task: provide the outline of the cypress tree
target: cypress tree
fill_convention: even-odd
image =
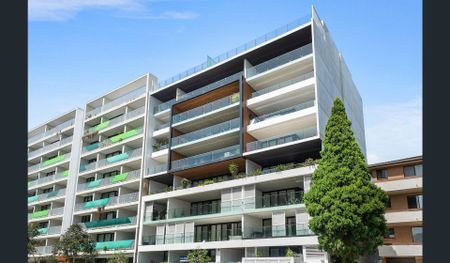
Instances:
[[[319,248],[324,249],[331,257],[332,262],[341,263],[352,263],[358,260],[359,256],[372,254],[376,252],[377,247],[383,244],[383,239],[387,229],[384,214],[385,205],[388,199],[387,194],[370,181],[369,169],[364,156],[355,138],[351,127],[351,123],[346,114],[343,102],[338,97],[334,102],[330,116],[325,128],[325,137],[323,141],[323,147],[318,165],[312,176],[312,183],[310,191],[305,194],[305,205],[311,218],[309,222],[310,229],[319,236]]]

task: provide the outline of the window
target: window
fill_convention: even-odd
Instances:
[[[229,240],[230,236],[241,236],[242,233],[241,222],[236,222],[232,223],[228,223],[208,225],[201,225],[195,226],[195,230],[194,235],[195,242],[202,242],[203,240],[207,242],[210,241],[218,241]]]
[[[272,237],[272,219],[270,218],[266,219],[263,219],[262,221],[263,229],[262,233],[264,238],[271,237]]]
[[[113,156],[121,154],[122,153],[119,149],[119,151],[114,151],[116,152],[110,153],[105,155],[105,159]]]
[[[45,176],[46,177],[50,176],[55,174],[55,171],[51,171],[53,172],[46,173]]]
[[[93,197],[91,196],[86,196],[83,198],[83,202],[88,202],[93,200]]]
[[[113,117],[109,118],[109,122],[110,121],[121,116],[123,116],[123,113],[122,113],[120,114],[119,114]]]
[[[108,198],[111,197],[118,196],[118,191],[109,191],[111,192],[101,193],[101,197],[100,199]]]
[[[377,179],[388,179],[388,173],[387,169],[380,169],[382,170],[377,170],[376,173]]]
[[[391,208],[391,199],[388,195],[388,199],[386,204],[386,208]]]
[[[48,227],[48,222],[42,222],[38,224],[38,228],[44,228]]]
[[[279,206],[295,204],[301,203],[303,196],[303,190],[299,188],[295,188],[293,189],[286,189],[277,191],[269,192],[262,193],[263,207],[268,207]]]
[[[295,236],[296,234],[296,220],[295,216],[291,217],[286,217],[286,236]]]
[[[48,156],[47,160],[53,159],[54,158],[58,156],[59,155],[54,155],[49,157]]]
[[[43,193],[48,193],[53,191],[53,187],[49,188],[43,189]]]
[[[101,215],[99,219],[102,220],[115,219],[116,217],[116,211],[109,211],[111,212],[107,212],[102,214]]]
[[[191,203],[191,214],[192,216],[210,214],[215,213],[219,213],[220,211],[220,200],[208,200],[210,201],[195,202]]]
[[[385,236],[385,238],[395,238],[395,232],[394,228],[389,228]]]
[[[423,207],[423,196],[421,195],[416,195],[414,196],[407,196],[408,208],[411,209],[419,208],[422,209]]]
[[[119,174],[121,172],[118,170],[114,170],[116,171],[109,172],[102,174],[102,178],[106,178],[114,176]]]
[[[95,158],[91,159],[90,159],[86,162],[88,162],[88,164],[96,162],[98,160]]]
[[[114,241],[114,233],[104,233],[102,234],[97,234],[97,242],[103,242],[110,241]]]
[[[422,239],[423,235],[422,233],[423,231],[423,227],[412,227],[412,234],[413,242],[416,243],[422,243]]]
[[[91,220],[91,216],[90,215],[86,215],[81,217],[81,222],[83,223],[92,221]]]
[[[50,209],[50,204],[46,205],[42,205],[40,208],[41,212],[42,210],[46,210]]]
[[[405,166],[403,169],[404,175],[405,177],[418,176],[422,176],[423,173],[422,168],[422,164],[417,164],[419,165]]]
[[[89,145],[92,145],[98,143],[99,141],[98,140],[96,141],[90,142]]]

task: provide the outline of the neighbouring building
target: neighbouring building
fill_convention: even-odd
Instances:
[[[216,57],[208,57],[206,62],[162,82],[149,73],[86,104],[83,110],[77,110],[29,131],[29,221],[42,223],[43,233],[38,255],[47,255],[60,235],[71,224],[80,224],[95,240],[99,255],[96,262],[106,262],[107,258],[118,251],[125,253],[133,263],[185,262],[189,251],[198,248],[207,249],[212,262],[294,262],[321,263],[328,262],[328,254],[319,250],[317,237],[308,227],[309,218],[302,198],[310,187],[311,175],[315,169],[314,160],[319,158],[326,125],[334,98],[339,97],[343,100],[361,151],[366,155],[362,100],[342,56],[337,49],[325,24],[312,7],[311,14]],[[58,218],[52,211],[59,208]],[[51,226],[60,227],[50,233]]]
[[[414,157],[378,163],[370,165],[371,173],[374,183],[388,194],[389,200],[386,209],[385,217],[388,225],[388,232],[383,246],[379,247],[378,253],[381,258],[383,263],[422,263],[422,253],[423,223],[422,219],[423,199],[422,186],[423,188],[422,156]]]

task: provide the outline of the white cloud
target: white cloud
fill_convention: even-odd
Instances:
[[[28,0],[28,19],[31,21],[64,21],[74,18],[78,13],[88,9],[106,9],[118,11],[124,13],[128,13],[127,18],[144,19],[194,19],[198,17],[197,13],[185,11],[167,11],[160,14],[152,14],[142,0]]]
[[[379,162],[414,156],[422,154],[422,98],[416,98],[409,101],[393,104],[387,104],[370,107],[365,110],[366,134],[366,138],[369,164]]]

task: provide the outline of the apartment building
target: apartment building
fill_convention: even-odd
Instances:
[[[324,23],[313,9],[311,15],[278,29],[244,45],[213,58],[208,57],[206,62],[166,80],[159,81],[150,94],[150,114],[153,118],[148,127],[153,147],[147,147],[148,154],[141,208],[141,226],[138,241],[138,262],[185,262],[189,251],[199,248],[207,249],[212,262],[328,262],[328,255],[318,249],[318,238],[308,227],[309,218],[303,200],[304,193],[310,189],[311,175],[316,167],[310,159],[318,159],[325,128],[334,98],[339,97],[343,99],[358,142],[365,154],[362,101],[341,55],[338,51]]]
[[[59,238],[61,234],[72,224],[72,212],[74,204],[74,198],[76,180],[78,172],[81,134],[82,124],[84,113],[82,109],[75,109],[44,124],[29,131],[28,146],[28,222],[38,224],[40,234],[37,238],[38,242],[37,253],[41,255],[50,255],[52,252],[52,247]]]
[[[422,262],[422,241],[423,223],[422,219],[423,197],[422,191],[423,183],[422,178],[423,174],[422,169],[422,156],[414,157],[374,164],[370,165],[373,181],[388,194],[389,198],[385,215],[389,229],[383,246],[379,247],[378,251],[383,263],[411,263]]]
[[[79,224],[95,239],[99,254],[97,262],[106,262],[107,258],[118,251],[125,253],[132,263],[186,262],[188,252],[197,248],[207,249],[212,262],[328,262],[328,254],[319,250],[317,237],[308,227],[309,218],[303,201],[304,193],[310,189],[311,176],[315,169],[314,160],[319,158],[326,125],[334,98],[339,97],[344,101],[357,140],[364,154],[366,150],[361,98],[343,58],[337,49],[325,24],[312,7],[309,15],[216,57],[208,57],[206,62],[166,80],[158,80],[155,76],[148,74],[86,104],[81,119],[76,125],[79,132],[74,141],[79,149],[73,160],[74,166],[72,195],[65,198],[73,203],[67,222]],[[47,248],[55,243],[46,242]],[[37,132],[31,131],[30,138]]]

